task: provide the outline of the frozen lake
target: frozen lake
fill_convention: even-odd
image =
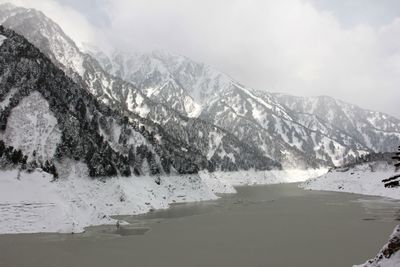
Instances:
[[[222,266],[239,267],[266,266],[281,267],[294,266],[300,267],[321,266],[328,267],[349,266],[362,263],[375,255],[385,242],[400,218],[400,202],[351,194],[301,190],[294,184],[284,184],[252,187],[240,187],[237,194],[224,196],[216,201],[177,205],[167,210],[156,211],[145,215],[122,218],[133,223],[129,226],[123,226],[118,229],[114,226],[92,227],[83,234],[42,234],[0,235],[0,267],[19,266],[36,267],[63,266],[119,266],[161,267]]]

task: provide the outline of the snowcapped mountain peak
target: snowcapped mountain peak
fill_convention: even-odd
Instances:
[[[46,55],[72,79],[83,86],[100,101],[118,112],[122,112],[131,119],[140,119],[166,135],[171,135],[180,143],[177,149],[191,150],[207,158],[211,165],[224,169],[260,167],[262,162],[278,162],[287,167],[312,167],[342,164],[370,151],[388,151],[400,144],[400,121],[388,115],[363,109],[327,96],[313,97],[296,97],[259,91],[242,85],[227,75],[205,64],[196,62],[186,57],[162,50],[147,52],[123,51],[103,51],[95,46],[85,44],[81,51],[72,40],[64,34],[60,27],[42,14],[33,10],[7,6],[2,10],[0,5],[0,19],[4,20],[5,25],[23,35]]]
[[[29,9],[17,7],[11,4],[5,4],[0,6],[0,20],[3,26],[11,28],[15,31],[23,35],[39,47],[43,53],[47,54],[54,63],[58,65],[70,76],[74,76],[76,73],[83,77],[84,71],[83,63],[84,59],[82,54],[71,38],[66,35],[59,25],[43,14],[43,12],[33,9]]]
[[[167,80],[174,80],[177,85],[182,88],[186,95],[180,98],[190,97],[199,105],[208,100],[209,97],[229,87],[233,82],[231,78],[223,73],[219,72],[204,64],[195,62],[184,56],[176,54],[163,50],[157,50],[149,52],[135,52],[115,51],[109,56],[104,53],[95,50],[88,52],[98,59],[104,68],[112,74],[130,82],[140,89],[146,91],[162,87]]]
[[[388,123],[383,122],[380,115],[366,111],[328,96],[295,98],[298,101],[287,101],[285,95],[255,90],[242,85],[227,75],[207,65],[195,62],[186,57],[163,51],[154,51],[149,53],[127,52],[114,52],[112,56],[101,62],[108,62],[104,66],[113,66],[110,70],[113,74],[132,83],[146,94],[151,99],[156,102],[165,104],[190,117],[197,116],[226,130],[245,142],[255,144],[263,150],[266,156],[271,157],[280,162],[286,162],[288,166],[296,166],[302,160],[306,166],[312,162],[325,161],[331,164],[340,164],[369,151],[386,151],[400,142],[398,122],[394,120]],[[375,129],[380,129],[387,138],[380,138]],[[186,106],[196,107],[187,109],[181,99],[185,99]],[[388,129],[393,132],[387,134]]]
[[[280,164],[261,154],[259,150],[251,144],[245,144],[229,133],[209,122],[197,119],[201,111],[201,107],[187,93],[185,89],[174,77],[167,67],[162,63],[161,58],[168,57],[165,53],[154,56],[150,54],[126,56],[122,54],[111,53],[114,60],[122,64],[118,65],[111,61],[102,53],[103,59],[96,60],[92,54],[84,54],[69,38],[65,38],[64,34],[50,19],[40,22],[49,27],[42,30],[29,29],[34,25],[28,16],[18,15],[18,19],[14,19],[15,15],[6,19],[7,27],[15,30],[23,35],[34,44],[71,78],[89,92],[101,102],[116,112],[124,114],[128,119],[153,131],[159,135],[162,144],[157,149],[158,153],[166,153],[173,156],[166,160],[165,164],[173,164],[177,172],[193,172],[197,170],[206,168],[210,169],[231,170],[255,168],[256,169],[267,169]],[[135,77],[135,82],[127,82],[120,78],[111,74],[113,69],[121,76],[128,70],[134,69],[134,73],[128,72]],[[80,64],[76,65],[76,61],[71,62],[65,61],[74,56],[82,61],[83,72],[79,69]],[[72,51],[73,56],[69,57],[67,51]],[[143,86],[140,91],[135,85]],[[63,63],[68,62],[68,67]],[[149,89],[154,90],[150,94]],[[24,10],[21,14],[28,12]],[[152,95],[151,99],[147,95]],[[95,52],[99,55],[99,51]]]

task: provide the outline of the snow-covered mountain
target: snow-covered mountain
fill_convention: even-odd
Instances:
[[[76,74],[82,75],[84,71],[83,66],[84,57],[75,45],[71,45],[73,42],[62,30],[57,24],[51,23],[51,20],[41,12],[33,9],[28,9],[15,6],[9,3],[0,4],[0,24],[6,27],[12,28],[15,31],[23,34],[28,40],[35,39],[35,43],[41,47],[42,52],[46,54],[54,63],[61,68],[70,76],[74,76]]]
[[[233,133],[240,139],[256,144],[263,149],[265,154],[289,167],[298,166],[314,166],[321,164],[338,165],[351,160],[368,151],[367,147],[363,146],[330,125],[326,125],[317,118],[313,116],[314,123],[306,126],[297,120],[296,113],[282,105],[267,93],[250,90],[239,85],[234,85],[214,99],[205,107],[202,116]]]
[[[135,121],[130,122],[116,112],[101,104],[89,93],[70,79],[36,48],[23,37],[0,25],[0,34],[4,39],[0,47],[0,95],[1,111],[0,115],[1,153],[2,165],[20,165],[24,168],[34,168],[38,165],[57,176],[54,164],[60,166],[67,160],[81,161],[87,164],[91,176],[101,176],[118,175],[129,176],[133,171],[137,173],[148,172],[158,173],[162,171],[161,158],[172,158],[154,139],[149,132],[145,133],[145,129],[140,130],[140,123]],[[164,170],[169,172],[168,165]]]
[[[235,169],[254,167],[259,168],[266,164],[275,165],[273,161],[281,163],[284,167],[314,167],[322,165],[339,165],[371,151],[390,151],[400,143],[400,120],[382,113],[369,111],[328,97],[304,98],[269,93],[252,89],[242,85],[227,75],[204,64],[195,62],[186,57],[163,51],[155,51],[147,53],[125,52],[115,51],[109,55],[104,53],[93,45],[86,46],[83,53],[76,45],[56,24],[39,11],[7,5],[0,5],[0,18],[4,25],[13,29],[25,36],[43,52],[69,76],[88,90],[102,102],[116,110],[123,110],[127,117],[136,116],[188,146],[198,150],[211,164],[210,168]],[[39,30],[34,30],[34,25],[41,25]]]
[[[221,128],[203,120],[186,116],[165,103],[161,103],[148,98],[145,93],[138,89],[132,84],[110,74],[102,68],[98,61],[88,54],[81,52],[74,42],[66,35],[59,26],[45,16],[42,12],[31,9],[19,8],[9,4],[0,5],[2,24],[6,27],[13,29],[24,36],[44,53],[74,81],[85,88],[103,103],[115,110],[120,111],[130,119],[134,118],[151,127],[159,134],[168,136],[167,140],[174,140],[177,149],[184,151],[196,151],[197,155],[190,162],[197,161],[196,158],[201,157],[205,158],[197,164],[200,168],[231,170],[254,168],[259,169],[266,169],[280,165],[266,157],[255,145],[244,143],[230,133]],[[40,25],[40,30],[34,29],[35,25]]]
[[[226,130],[245,143],[257,145],[265,155],[290,167],[297,166],[303,167],[339,163],[345,158],[357,157],[362,150],[369,150],[360,146],[353,149],[347,149],[346,145],[326,137],[298,124],[293,122],[293,118],[289,115],[290,111],[273,101],[272,97],[262,101],[263,96],[256,96],[248,89],[233,80],[228,76],[205,65],[196,63],[185,57],[165,52],[159,51],[143,54],[130,54],[114,52],[110,57],[89,45],[89,53],[98,58],[105,69],[111,73],[129,81],[144,92],[153,101],[169,105],[187,116],[197,116]],[[273,130],[271,124],[282,123],[284,128]],[[326,152],[323,148],[331,144],[337,149]],[[293,141],[293,134],[298,140]]]
[[[379,112],[363,109],[355,105],[344,102],[327,96],[313,97],[299,97],[281,94],[273,94],[280,102],[294,111],[301,121],[301,117],[307,117],[314,115],[326,123],[332,125],[366,147],[376,152],[391,151],[398,146],[400,137],[400,120],[390,115]]]
[[[130,82],[140,89],[153,101],[169,105],[187,116],[196,116],[220,127],[235,135],[240,141],[257,145],[265,155],[288,166],[315,166],[321,164],[339,165],[361,155],[371,151],[390,151],[400,143],[400,120],[378,112],[370,112],[349,104],[331,98],[332,102],[342,103],[343,106],[320,105],[329,108],[315,113],[313,109],[307,110],[307,102],[314,98],[303,98],[304,109],[298,109],[295,105],[291,105],[283,95],[259,91],[243,86],[224,73],[218,71],[207,65],[195,62],[185,57],[162,51],[156,51],[145,53],[130,53],[116,51],[108,55],[93,46],[88,46],[87,51],[101,63],[105,70]],[[343,120],[340,124],[336,123],[342,116],[346,116],[348,126],[343,126]],[[336,119],[326,118],[330,114],[335,114]],[[390,122],[386,122],[386,118],[390,118]]]
[[[202,105],[212,96],[216,96],[219,92],[229,88],[233,81],[230,77],[213,69],[209,66],[197,63],[183,56],[174,54],[164,51],[155,51],[148,53],[131,53],[116,51],[108,55],[93,45],[88,45],[85,50],[96,58],[102,65],[106,71],[125,80],[130,82],[145,93],[149,97],[156,101],[160,101],[168,104],[175,109],[186,115],[193,117],[200,115]]]

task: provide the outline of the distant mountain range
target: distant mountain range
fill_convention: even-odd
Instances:
[[[256,144],[264,154],[288,167],[327,165],[339,165],[363,154],[370,152],[392,151],[400,141],[400,120],[384,113],[366,110],[327,96],[313,97],[298,97],[255,90],[240,84],[227,75],[203,64],[197,63],[185,57],[161,51],[156,51],[149,53],[123,53],[117,51],[107,55],[94,46],[87,46],[86,51],[98,60],[105,70],[110,73],[132,83],[154,101],[167,104],[187,116],[201,118],[230,132],[243,142]]]
[[[28,162],[61,162],[65,158],[85,161],[89,166],[93,176],[105,176],[117,174],[167,173],[171,172],[190,173],[201,169],[230,171],[239,169],[302,168],[339,165],[368,152],[391,151],[400,144],[400,120],[385,114],[366,110],[329,97],[304,98],[258,91],[240,84],[227,75],[206,65],[197,63],[185,57],[162,51],[142,53],[116,51],[108,55],[93,45],[88,45],[83,52],[63,31],[58,25],[38,10],[22,8],[3,3],[0,7],[0,23],[5,27],[0,34],[4,36],[0,49],[0,88],[2,139],[8,145],[28,156]],[[43,127],[32,126],[23,137],[17,128],[28,120],[27,114],[32,112],[43,118]],[[50,131],[51,150],[43,139],[28,140],[31,133]]]

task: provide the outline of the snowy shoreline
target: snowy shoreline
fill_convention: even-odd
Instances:
[[[369,164],[363,164],[347,170],[334,170],[329,172],[325,169],[294,170],[219,172],[209,173],[204,171],[194,175],[149,176],[131,177],[119,177],[104,179],[105,180],[88,178],[86,166],[80,163],[73,164],[69,174],[57,181],[52,181],[52,175],[39,170],[32,173],[20,172],[16,170],[0,171],[0,234],[45,233],[79,233],[84,232],[86,227],[99,225],[116,224],[118,220],[112,219],[113,215],[134,215],[146,213],[156,209],[167,209],[174,203],[205,201],[217,199],[217,194],[227,194],[236,193],[235,186],[245,186],[301,182],[300,187],[306,190],[323,190],[379,196],[400,199],[400,188],[385,188],[381,180],[393,174],[394,170],[389,164],[377,163],[373,166]],[[380,259],[381,251],[376,258],[358,266],[386,266],[390,267],[397,266],[400,254],[396,253],[393,257]]]
[[[194,175],[176,175],[156,177],[143,176],[139,177],[119,177],[104,179],[92,179],[87,176],[86,165],[77,163],[73,165],[71,171],[67,176],[56,181],[52,182],[52,176],[39,170],[32,173],[20,172],[16,170],[4,170],[0,172],[0,234],[37,233],[41,232],[76,233],[83,232],[87,226],[114,224],[118,221],[110,217],[116,215],[133,215],[142,214],[157,209],[167,209],[172,203],[193,202],[217,199],[217,194],[236,193],[234,186],[245,185],[253,185],[301,182],[325,173],[327,169],[309,170],[283,170],[256,172],[257,171],[221,172],[209,173],[204,171]]]
[[[354,166],[354,167],[346,169],[339,169],[331,171],[319,177],[308,180],[301,184],[300,187],[307,190],[315,190],[330,191],[352,193],[360,194],[364,195],[377,196],[395,199],[400,199],[400,188],[385,188],[382,180],[394,175],[395,171],[393,166],[385,162],[373,162],[371,163],[366,163]]]
[[[371,173],[371,166],[365,164],[346,171],[335,171],[327,172],[327,169],[255,171],[221,172],[208,173],[204,172],[192,175],[174,175],[157,177],[153,176],[127,177],[117,177],[105,179],[93,179],[88,177],[85,164],[78,163],[72,165],[69,173],[57,181],[52,182],[52,176],[39,170],[32,173],[20,172],[16,170],[6,170],[0,171],[0,234],[36,233],[40,232],[75,233],[83,232],[87,226],[114,224],[118,222],[110,216],[117,215],[136,215],[146,213],[152,210],[169,208],[171,203],[194,202],[218,199],[217,194],[225,194],[236,193],[235,186],[304,182],[299,186],[307,190],[323,190],[379,196],[400,199],[400,188],[384,188],[381,180],[390,176],[394,171],[390,166],[378,164]]]

